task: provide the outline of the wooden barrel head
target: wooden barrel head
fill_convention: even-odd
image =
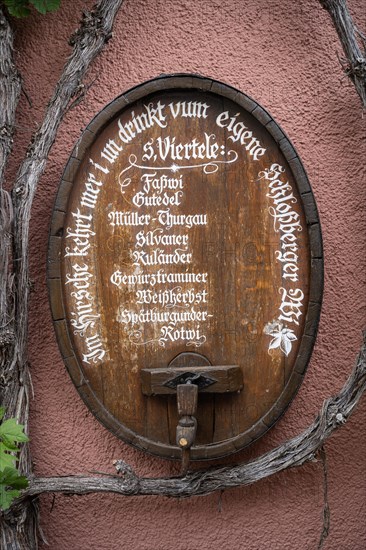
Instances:
[[[239,366],[242,371],[241,391],[198,392],[197,438],[190,452],[193,459],[217,458],[243,448],[268,430],[286,409],[300,385],[313,348],[320,311],[323,277],[321,232],[314,198],[300,159],[287,137],[266,111],[246,95],[217,81],[188,75],[178,75],[151,80],[122,95],[100,112],[84,131],[67,164],[56,198],[50,233],[48,279],[52,313],[58,341],[65,364],[80,395],[96,417],[117,436],[139,448],[166,458],[181,458],[174,438],[178,419],[175,395],[147,395],[142,390],[142,369],[185,368]]]

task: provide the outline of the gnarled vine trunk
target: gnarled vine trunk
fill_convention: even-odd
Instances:
[[[1,188],[1,242],[2,262],[0,300],[1,388],[1,403],[8,417],[17,417],[28,428],[30,377],[27,352],[28,328],[28,312],[30,285],[29,272],[29,225],[33,201],[39,180],[45,168],[48,156],[59,126],[72,101],[83,91],[82,81],[89,66],[111,37],[113,22],[124,0],[100,0],[91,12],[84,13],[79,29],[72,38],[73,51],[65,66],[46,111],[44,119],[38,131],[34,134],[24,159],[19,168],[10,198],[9,194]],[[2,181],[6,161],[11,149],[13,131],[15,123],[15,113],[20,92],[20,78],[14,64],[12,55],[13,39],[9,23],[1,9],[0,14],[0,51],[2,62],[0,78],[0,93],[6,109],[1,110],[0,131],[0,181]],[[37,548],[37,520],[38,510],[37,499],[26,499],[17,510],[11,509],[0,517],[1,539],[2,549],[30,549]],[[24,444],[19,463],[20,471],[31,478],[32,472],[29,445]]]

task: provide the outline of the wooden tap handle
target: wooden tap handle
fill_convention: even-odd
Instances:
[[[177,387],[177,407],[179,416],[196,416],[197,408],[198,390],[198,386],[194,384],[190,384],[179,384]]]

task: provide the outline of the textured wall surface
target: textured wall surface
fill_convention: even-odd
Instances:
[[[31,308],[31,339],[30,356],[35,396],[32,405],[31,438],[36,474],[41,475],[79,473],[92,471],[113,472],[112,459],[123,457],[142,475],[166,475],[178,472],[176,465],[136,451],[110,435],[90,414],[76,392],[63,365],[56,341],[50,316],[46,287],[46,255],[49,221],[59,180],[71,149],[87,122],[109,101],[132,86],[162,73],[194,72],[223,81],[247,93],[267,109],[287,133],[300,154],[311,181],[321,217],[325,252],[325,295],[317,342],[303,385],[285,416],[265,437],[227,462],[251,459],[301,431],[313,420],[324,398],[340,390],[354,362],[365,318],[365,221],[364,124],[359,99],[341,71],[337,55],[341,48],[327,14],[315,0],[180,0],[127,0],[120,12],[112,40],[88,73],[87,81],[91,86],[84,101],[67,115],[56,140],[35,200],[31,229],[31,275],[34,285]],[[323,500],[323,478],[321,462],[315,462],[273,477],[250,487],[228,490],[224,494],[179,501],[162,498],[122,498],[110,495],[81,497],[47,496],[42,499],[42,525],[51,550],[163,550],[230,549],[316,550],[322,528]],[[15,151],[19,158],[39,121],[70,49],[66,38],[76,28],[80,11],[91,3],[63,0],[61,12],[43,17],[35,16],[16,24],[17,58],[32,105],[22,98]],[[324,546],[325,550],[361,550],[366,547],[365,507],[366,501],[366,402],[364,398],[351,420],[327,442],[328,493],[331,516],[330,534]],[[366,29],[362,0],[349,0],[361,29]],[[8,172],[9,183],[15,170]]]

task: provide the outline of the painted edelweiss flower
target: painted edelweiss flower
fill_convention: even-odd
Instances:
[[[269,350],[279,348],[287,357],[291,351],[292,347],[292,341],[297,340],[297,336],[295,334],[293,330],[289,329],[278,322],[270,323],[266,326],[264,330],[265,334],[273,337],[269,345]]]

